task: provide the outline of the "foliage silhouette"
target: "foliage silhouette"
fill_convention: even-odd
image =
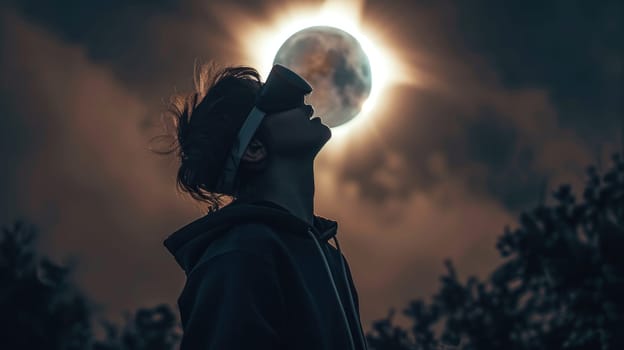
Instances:
[[[92,336],[89,324],[90,310],[86,298],[74,288],[68,280],[69,270],[37,255],[35,247],[36,230],[18,222],[10,228],[3,228],[0,243],[0,303],[2,311],[0,317],[1,340],[4,349],[84,349]]]
[[[176,348],[180,338],[180,334],[176,316],[170,307],[166,304],[162,304],[150,309],[140,309],[133,315],[125,315],[125,326],[121,328],[107,321],[103,321],[102,324],[106,330],[107,336],[106,340],[97,342],[92,349],[95,350],[168,350]]]
[[[111,350],[168,350],[176,348],[179,338],[179,329],[174,312],[165,304],[146,309],[139,309],[133,314],[125,315],[125,323],[119,326],[105,320],[97,319],[106,332],[105,339],[96,339],[93,324],[96,317],[96,306],[70,281],[72,266],[62,266],[37,253],[36,247],[37,229],[18,221],[11,227],[3,228],[0,237],[0,311],[0,349],[53,349],[72,350],[76,349]]]
[[[449,344],[462,349],[624,349],[624,260],[621,253],[624,248],[624,160],[615,154],[612,167],[602,178],[593,167],[588,169],[588,179],[582,200],[578,203],[569,186],[563,185],[553,193],[555,204],[548,206],[541,204],[520,216],[519,227],[513,230],[506,228],[496,246],[505,261],[493,271],[485,282],[471,276],[464,284],[460,281],[451,262],[446,261],[447,273],[441,277],[441,286],[429,304],[420,299],[412,302],[402,311],[413,323],[409,331],[393,324],[393,311],[384,319],[374,322],[373,331],[366,336],[372,350],[434,349]]]

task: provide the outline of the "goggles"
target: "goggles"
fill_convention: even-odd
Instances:
[[[274,65],[265,82],[257,96],[254,106],[243,123],[231,150],[226,160],[225,166],[217,185],[216,192],[233,195],[236,176],[240,163],[242,157],[255,133],[266,115],[285,111],[299,107],[303,105],[305,96],[312,92],[312,87],[300,76],[291,70],[281,65]]]

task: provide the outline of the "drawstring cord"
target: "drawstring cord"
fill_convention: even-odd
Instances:
[[[346,326],[347,331],[351,349],[355,350],[355,347],[353,337],[351,331],[342,302],[340,297],[330,268],[326,257],[316,237],[312,231],[309,227],[307,231],[312,238],[322,258],[327,272],[330,278],[331,284],[337,299],[344,322]]]
[[[348,281],[348,277],[346,273],[346,268],[339,244],[337,238],[334,236],[333,238],[336,245],[341,262],[341,267],[343,274],[344,279],[347,286],[347,290],[351,307],[355,321],[355,323],[358,327],[358,334],[362,343],[366,350],[369,349],[365,338],[363,334],[362,328],[356,313],[356,308],[354,303],[354,299]]]

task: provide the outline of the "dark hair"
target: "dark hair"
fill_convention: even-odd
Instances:
[[[177,186],[180,191],[188,193],[194,199],[209,205],[208,212],[217,210],[223,206],[223,197],[231,197],[236,194],[215,193],[215,187],[224,167],[225,161],[237,137],[238,132],[248,113],[254,106],[256,95],[262,85],[259,74],[254,68],[242,66],[219,68],[214,65],[200,64],[195,66],[194,82],[196,91],[189,95],[173,95],[168,108],[168,114],[175,125],[176,139],[168,153],[176,152],[180,162],[177,177]]]

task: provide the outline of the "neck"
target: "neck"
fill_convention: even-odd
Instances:
[[[281,159],[277,160],[273,160],[265,170],[257,178],[253,179],[251,184],[253,191],[246,195],[241,197],[252,200],[267,200],[275,203],[287,209],[294,215],[311,225],[313,224],[314,214],[314,190],[315,192],[313,165],[313,160],[306,162],[299,160],[288,160]]]

